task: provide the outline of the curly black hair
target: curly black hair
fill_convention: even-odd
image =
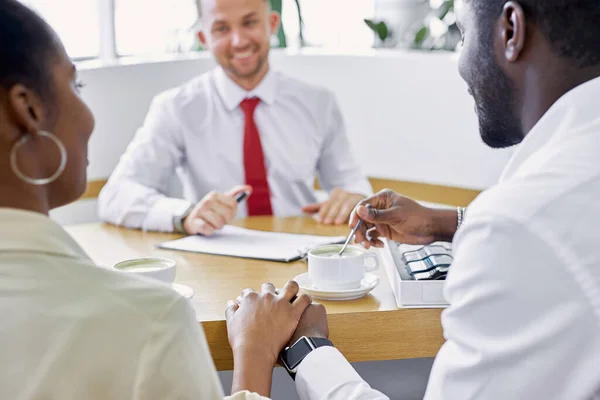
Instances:
[[[555,54],[560,57],[573,61],[574,66],[581,68],[600,65],[600,0],[515,0],[522,6],[527,18],[540,27],[541,31],[548,39]],[[488,32],[492,20],[499,17],[507,0],[469,0],[478,14],[478,19],[481,27],[487,27]]]

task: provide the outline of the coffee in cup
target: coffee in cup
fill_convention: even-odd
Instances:
[[[134,259],[121,262],[115,265],[113,268],[122,272],[135,274],[144,276],[159,280],[168,283],[174,283],[176,272],[176,265],[175,261],[165,258],[141,258],[139,259]]]

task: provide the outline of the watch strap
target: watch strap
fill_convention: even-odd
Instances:
[[[296,363],[295,371],[297,368],[304,359],[313,351],[321,347],[328,346],[334,347],[333,343],[329,340],[325,338],[311,337],[302,337],[295,343],[291,346],[282,351],[282,355],[290,349],[294,347],[298,343],[303,340],[306,340],[310,342],[312,348],[302,355],[301,359]],[[281,365],[282,364],[292,379],[295,380],[296,374],[293,370],[288,369],[288,367],[282,359]]]
[[[183,214],[174,216],[173,219],[173,223],[174,231],[178,233],[182,233],[185,234],[186,232],[184,226],[184,221],[187,216],[191,213],[195,206],[195,204],[191,204],[186,210]]]
[[[309,338],[313,343],[315,345],[315,349],[321,347],[326,346],[335,347],[332,342],[328,339],[324,338],[310,337]]]

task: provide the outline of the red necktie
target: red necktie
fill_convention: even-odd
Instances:
[[[242,101],[240,106],[244,112],[245,116],[243,151],[245,175],[246,184],[253,186],[253,194],[247,199],[248,213],[249,216],[268,215],[273,215],[270,198],[270,193],[263,151],[260,138],[259,132],[254,120],[254,112],[260,101],[258,98],[250,98]]]

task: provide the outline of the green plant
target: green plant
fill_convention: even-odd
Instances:
[[[376,21],[368,19],[364,19],[364,21],[369,27],[379,38],[382,42],[386,41],[391,35],[391,32],[385,23],[386,22],[380,21],[376,22]]]
[[[460,41],[460,32],[456,24],[454,12],[454,0],[445,0],[440,6],[431,10],[421,23],[418,29],[415,31],[412,43],[413,48],[429,50],[443,50],[454,51]],[[377,21],[366,19],[364,21],[383,43],[389,42],[393,37],[393,30],[383,21]]]
[[[461,39],[460,31],[456,23],[456,19],[454,11],[454,0],[446,0],[437,8],[432,10],[424,20],[421,26],[415,33],[413,44],[414,48],[430,50],[440,50],[455,51]]]
[[[296,7],[298,12],[299,34],[300,45],[304,47],[305,43],[303,32],[304,22],[302,16],[301,8],[300,4],[300,0],[295,0]],[[279,43],[279,47],[287,47],[287,42],[284,27],[281,22],[277,35]],[[282,4],[282,0],[271,0],[271,9],[278,12],[281,16],[283,10]]]

